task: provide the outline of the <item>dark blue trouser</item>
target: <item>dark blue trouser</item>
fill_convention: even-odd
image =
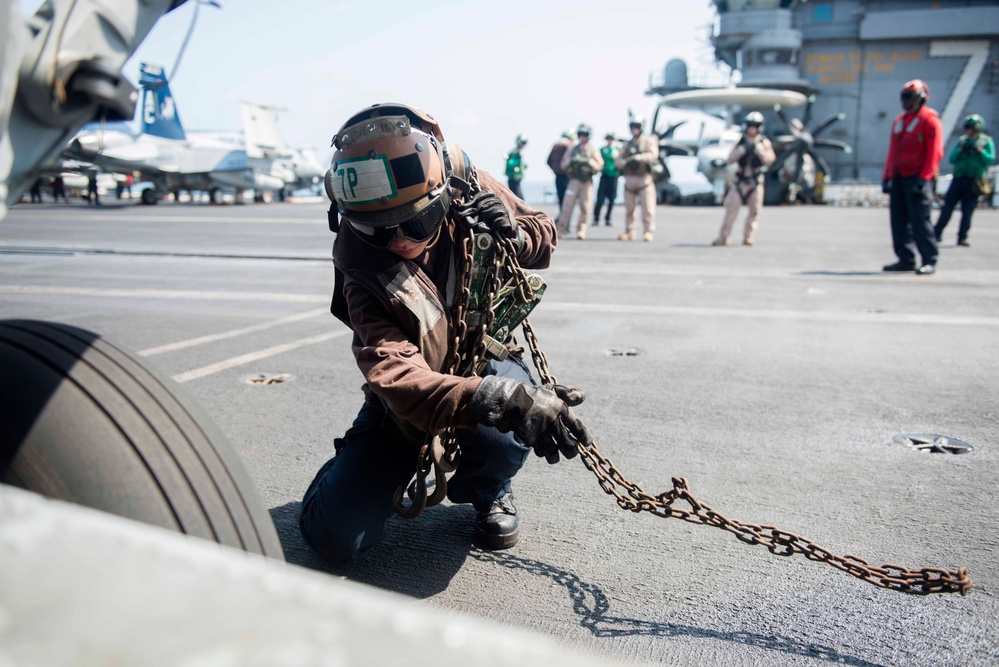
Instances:
[[[300,530],[309,546],[323,557],[335,561],[348,561],[360,558],[383,538],[385,521],[393,514],[392,499],[397,488],[408,484],[416,469],[419,446],[423,443],[409,441],[381,409],[365,403],[347,432],[335,456],[322,466],[303,497]],[[512,433],[502,433],[495,428],[480,426],[476,430],[462,429],[458,431],[461,459],[458,469],[448,482],[448,500],[457,503],[487,504],[510,491],[512,478],[524,464],[531,450],[517,442]],[[523,383],[534,383],[523,361],[512,356],[502,362],[490,361],[484,374],[511,377]]]
[[[605,221],[610,222],[611,212],[615,202],[618,186],[618,177],[607,176],[606,174],[601,174],[597,189],[593,222],[599,221],[601,209],[604,202],[608,203]]]
[[[924,264],[937,264],[938,250],[934,230],[930,220],[931,204],[931,183],[927,181],[921,189],[917,189],[918,177],[903,177],[897,176],[892,179],[890,198],[890,220],[894,251],[899,260],[907,264],[917,265],[915,252],[917,248]]]
[[[568,175],[560,174],[556,174],[555,179],[556,191],[560,212],[561,212],[563,202],[569,179]]]
[[[508,189],[516,195],[519,199],[524,199],[522,192],[520,180],[508,179]]]
[[[979,197],[973,190],[973,179],[969,177],[954,177],[944,199],[935,228],[935,235],[939,239],[947,225],[958,201],[961,205],[961,220],[958,235],[958,241],[965,241],[971,228],[972,215],[977,205]]]

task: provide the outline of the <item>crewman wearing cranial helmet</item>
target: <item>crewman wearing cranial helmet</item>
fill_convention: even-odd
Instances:
[[[956,205],[961,202],[961,220],[957,237],[957,246],[970,247],[968,237],[972,222],[972,217],[980,197],[985,196],[987,201],[991,200],[993,185],[988,174],[989,168],[995,161],[996,153],[993,138],[984,132],[985,120],[978,114],[967,114],[962,122],[964,132],[954,145],[949,155],[949,160],[954,168],[952,180],[944,199],[937,222],[934,228],[936,240],[939,243]]]
[[[581,240],[585,238],[594,193],[593,176],[601,172],[604,163],[599,151],[594,145],[589,142],[591,128],[585,123],[579,125],[576,131],[577,139],[576,144],[566,151],[561,160],[561,168],[567,171],[569,179],[558,223],[559,234],[563,235],[569,233],[573,209],[578,201],[580,214],[578,219],[576,237]]]
[[[485,235],[516,249],[518,261],[525,268],[547,268],[557,242],[552,218],[530,207],[486,172],[475,168],[458,146],[446,143],[437,120],[421,110],[402,104],[378,104],[364,109],[348,118],[332,140],[335,151],[324,183],[331,202],[330,226],[337,234],[333,247],[335,281],[331,311],[353,331],[352,350],[364,380],[364,402],[350,429],[331,444],[336,453],[318,472],[302,499],[301,532],[311,548],[327,559],[346,562],[363,556],[383,538],[386,519],[399,509],[396,491],[409,485],[417,462],[434,436],[454,427],[460,449],[460,463],[446,484],[449,501],[474,505],[476,539],[487,549],[511,548],[519,538],[519,522],[510,484],[532,449],[551,463],[575,454],[578,443],[591,440],[568,408],[585,398],[578,388],[536,385],[511,337],[499,342],[499,349],[491,349],[486,362],[454,373],[451,347],[458,331],[473,328],[463,279],[474,261],[469,242]]]
[[[527,143],[527,137],[521,134],[516,136],[514,148],[506,154],[505,159],[506,166],[505,171],[508,180],[507,184],[509,189],[518,197],[523,199],[523,193],[521,188],[521,184],[527,165],[523,160],[522,152]]]
[[[764,198],[763,169],[775,162],[776,156],[771,141],[761,134],[765,119],[759,111],[752,111],[745,116],[743,124],[744,132],[739,142],[732,150],[726,162],[738,165],[733,180],[729,185],[724,201],[725,212],[718,237],[711,244],[715,246],[723,246],[728,244],[728,238],[742,205],[747,206],[747,214],[744,225],[743,245],[750,246],[755,245],[755,236]]]
[[[882,190],[889,195],[891,233],[897,261],[882,268],[888,272],[914,272],[918,275],[933,275],[936,270],[938,247],[931,220],[932,184],[937,174],[943,151],[941,121],[936,111],[928,107],[929,89],[925,82],[917,79],[905,83],[900,91],[900,100],[903,110],[892,122],[889,147],[884,168]],[[920,259],[917,263],[917,249]]]
[[[646,242],[652,242],[656,227],[656,189],[654,175],[660,159],[658,138],[644,132],[644,118],[632,115],[629,120],[630,140],[624,144],[618,157],[616,163],[624,177],[625,230],[618,238],[624,242],[636,239],[636,208],[640,205],[641,214],[644,231],[642,239]]]

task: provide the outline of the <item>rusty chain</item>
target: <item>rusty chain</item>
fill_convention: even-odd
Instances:
[[[454,334],[450,342],[443,373],[460,376],[474,374],[480,360],[485,358],[485,336],[493,323],[494,313],[491,307],[499,290],[501,281],[500,261],[495,261],[489,273],[488,287],[476,313],[477,321],[469,327],[473,257],[473,247],[476,237],[468,224],[458,224],[455,242],[461,246],[461,266],[459,291],[453,310]],[[415,518],[426,508],[440,503],[447,495],[447,474],[454,472],[460,463],[460,452],[455,427],[449,427],[439,436],[428,436],[418,454],[416,473],[408,486],[398,488],[393,499],[393,506],[397,514],[405,518]],[[463,210],[464,202],[459,200],[456,204],[462,216],[474,215],[473,211]],[[473,173],[468,192],[479,191],[478,183]],[[429,494],[427,480],[433,471],[434,491]],[[517,263],[507,259],[503,264],[508,269]],[[408,505],[403,502],[403,493],[409,500]]]
[[[967,594],[974,584],[964,567],[953,570],[934,567],[910,569],[894,564],[873,565],[864,559],[851,555],[838,555],[802,536],[771,525],[745,523],[726,517],[693,496],[684,477],[672,477],[672,489],[653,495],[634,482],[629,481],[611,461],[601,453],[595,444],[579,446],[580,458],[587,469],[594,474],[604,492],[614,497],[619,507],[632,512],[647,512],[662,518],[676,518],[695,524],[713,526],[729,532],[743,543],[763,546],[774,555],[785,557],[800,554],[809,560],[826,563],[878,587],[916,595],[947,593]],[[484,351],[483,338],[492,320],[492,304],[503,274],[527,301],[535,299],[516,258],[517,252],[514,241],[497,237],[491,285],[481,307],[488,320],[485,327],[479,327],[470,341],[466,340],[468,329],[464,320],[470,297],[472,233],[468,229],[462,239],[465,264],[462,271],[462,292],[455,309],[455,334],[447,365],[447,373],[469,374]],[[453,428],[440,437],[442,444],[435,446],[436,440],[429,440],[421,450],[416,480],[410,485],[410,499],[417,480],[426,478],[433,466],[437,486],[432,497],[425,504],[429,506],[443,499],[446,488],[445,472],[452,472],[461,458]],[[557,384],[533,327],[527,318],[520,324],[542,384]],[[684,501],[691,509],[673,506],[676,501]]]

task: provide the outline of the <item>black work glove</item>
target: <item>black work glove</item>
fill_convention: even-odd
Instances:
[[[889,179],[883,179],[882,184],[882,192],[885,194],[890,194],[891,190],[892,181]]]
[[[926,187],[927,181],[922,179],[917,179],[914,184],[912,191],[917,194],[921,194],[924,193]]]
[[[559,453],[570,459],[578,455],[578,444],[593,445],[592,438],[583,424],[574,414],[570,408],[583,402],[585,395],[582,390],[561,385],[542,386],[525,384],[510,378],[494,376],[485,376],[471,399],[470,411],[479,423],[494,427],[503,432],[513,432],[524,445],[532,447],[537,455],[545,458],[550,465],[559,462]]]
[[[473,196],[468,205],[475,214],[476,221],[472,228],[479,233],[490,233],[497,236],[511,239],[515,241],[519,250],[523,245],[523,233],[513,219],[512,211],[491,191],[481,191]]]

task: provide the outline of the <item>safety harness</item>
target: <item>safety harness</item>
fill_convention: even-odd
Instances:
[[[762,163],[756,153],[747,149],[745,154],[738,161],[738,170],[734,181],[730,184],[729,188],[735,188],[740,197],[743,205],[748,205],[750,198],[759,186],[759,177],[761,173]],[[752,183],[752,185],[748,190],[744,190],[742,186],[747,183]]]

